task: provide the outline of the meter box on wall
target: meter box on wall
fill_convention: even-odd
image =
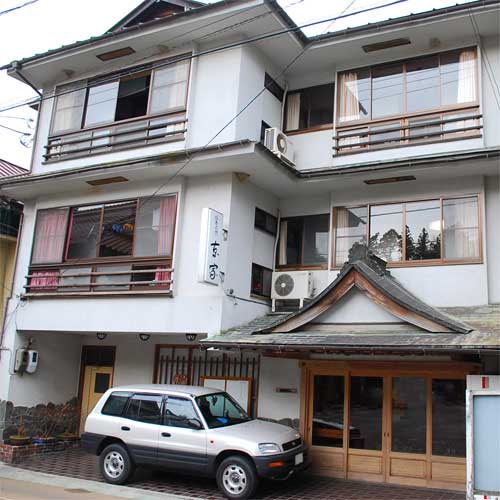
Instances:
[[[466,408],[467,460],[467,500],[500,500],[500,375],[468,375],[467,380]]]

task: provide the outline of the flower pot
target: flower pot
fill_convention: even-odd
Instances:
[[[30,440],[35,444],[47,444],[55,442],[57,440],[53,437],[34,437]]]
[[[13,435],[8,438],[12,446],[20,446],[27,445],[31,443],[31,438],[27,436],[15,435]]]

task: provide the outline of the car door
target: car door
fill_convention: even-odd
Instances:
[[[170,468],[181,469],[186,471],[203,472],[208,469],[206,431],[191,399],[179,396],[166,396],[164,406],[163,421],[160,432],[158,447],[158,464]],[[199,422],[200,428],[193,428],[193,419]]]
[[[136,463],[156,465],[157,461],[158,443],[163,401],[163,395],[157,394],[134,394],[129,400],[127,407],[123,416],[120,420],[120,437],[127,445]]]

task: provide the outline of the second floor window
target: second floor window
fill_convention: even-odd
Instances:
[[[440,263],[465,262],[476,262],[480,260],[480,246],[479,205],[477,196],[455,197],[430,200],[370,205],[348,208],[341,207],[334,209],[334,263],[338,268],[348,260],[350,250],[355,243],[368,244],[375,254],[390,263],[405,263],[431,261]]]
[[[288,92],[286,103],[286,131],[290,132],[309,129],[324,125],[328,125],[333,123],[334,84],[326,84]]]
[[[326,266],[328,258],[329,222],[330,219],[328,214],[285,218],[281,220],[278,248],[278,267],[291,267]]]
[[[177,200],[175,195],[159,197],[69,208],[63,208],[40,210],[37,218],[32,259],[32,265],[55,264],[82,260],[87,261],[112,257],[160,257],[171,258],[172,254]]]
[[[59,134],[143,116],[164,114],[184,110],[186,106],[187,91],[190,65],[189,61],[181,61],[163,66],[148,69],[128,75],[103,78],[90,83],[80,82],[58,87],[54,108],[51,133]]]

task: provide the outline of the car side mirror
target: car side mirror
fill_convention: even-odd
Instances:
[[[186,420],[189,427],[195,430],[201,430],[203,427],[201,423],[198,419],[194,418]]]

